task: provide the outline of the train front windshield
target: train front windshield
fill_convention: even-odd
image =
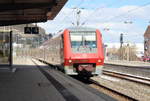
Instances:
[[[75,53],[96,53],[97,51],[96,35],[96,32],[90,31],[86,32],[80,31],[73,31],[75,32],[70,32],[70,36],[71,42],[72,52]]]

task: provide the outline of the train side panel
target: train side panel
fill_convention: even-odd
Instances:
[[[63,56],[62,58],[63,54],[63,50],[62,52],[63,47],[62,44],[62,40],[61,36],[57,36],[59,37],[56,37],[52,39],[51,38],[47,44],[46,42],[46,44],[41,50],[40,48],[40,52],[37,54],[41,56],[37,58],[40,58],[42,60],[43,60],[49,63],[54,65],[58,65],[62,64],[63,60]],[[41,54],[42,53],[44,54]]]

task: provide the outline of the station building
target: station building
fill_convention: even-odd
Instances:
[[[144,56],[146,57],[150,57],[150,24],[147,28],[145,33],[144,34]]]

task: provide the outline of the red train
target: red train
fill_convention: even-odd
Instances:
[[[70,75],[80,75],[89,77],[93,75],[97,75],[101,73],[102,67],[104,63],[104,58],[102,40],[102,36],[99,30],[97,29],[90,28],[76,27],[72,27],[74,28],[69,28],[65,29],[62,33],[60,33],[56,36],[52,38],[46,42],[42,45],[40,50],[42,51],[41,53],[45,52],[44,53],[44,56],[43,54],[39,54],[41,59],[51,64],[59,66],[59,68],[67,74]]]

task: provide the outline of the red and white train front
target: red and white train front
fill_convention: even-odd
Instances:
[[[66,29],[64,32],[63,36],[64,46],[64,70],[66,74],[73,75],[79,74],[87,76],[88,75],[92,75],[90,76],[97,74],[97,75],[101,73],[103,64],[104,64],[104,58],[102,42],[102,36],[99,30],[94,29],[96,30],[74,29]]]

